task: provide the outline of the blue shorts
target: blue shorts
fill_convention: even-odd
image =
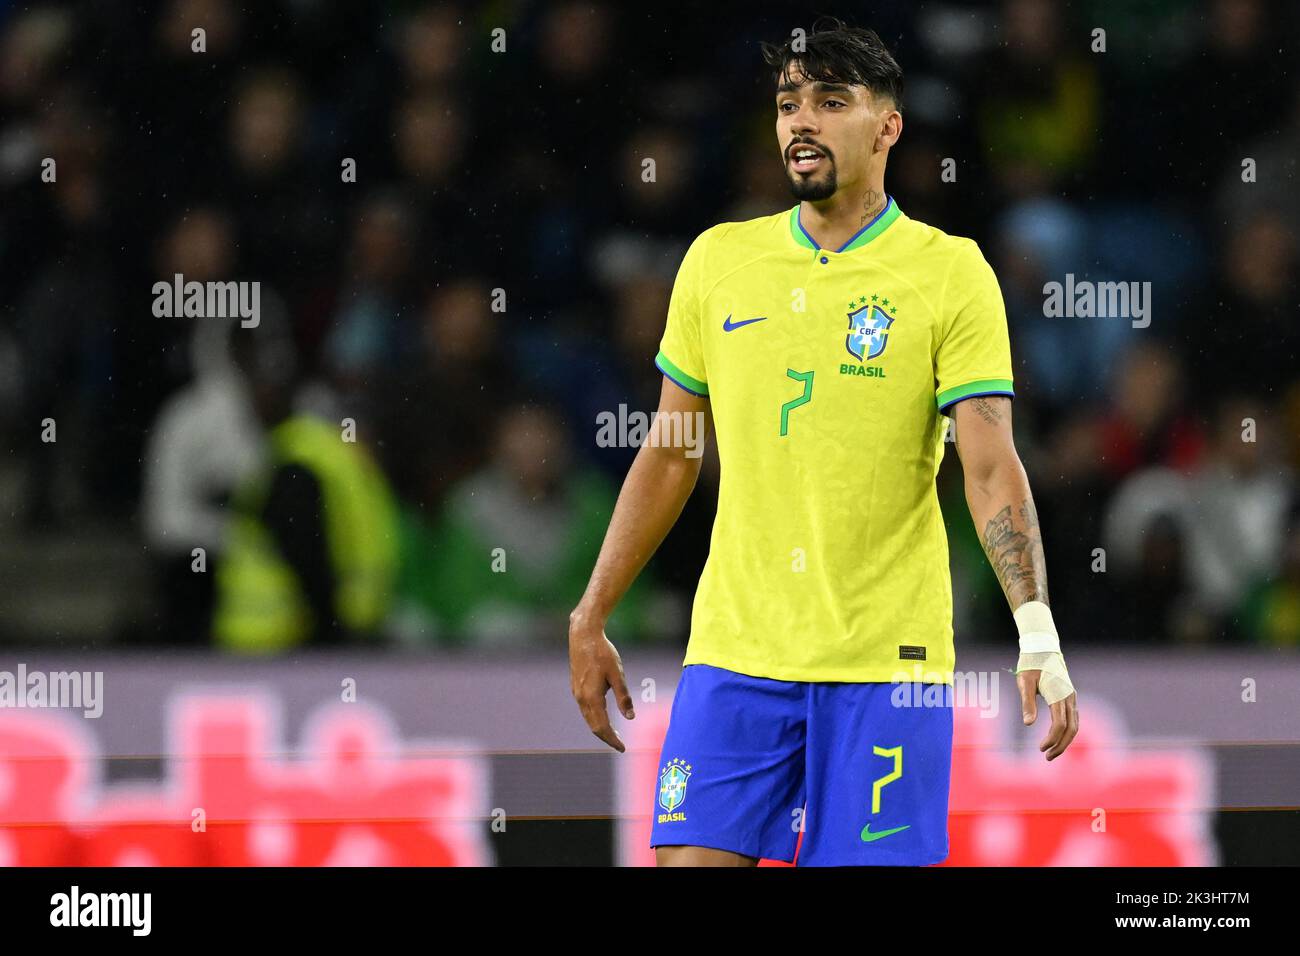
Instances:
[[[686,665],[673,701],[654,794],[651,845],[687,845],[716,848],[750,856],[814,866],[883,865],[918,866],[942,862],[948,855],[947,821],[953,727],[952,685],[792,682],[753,677],[704,664]]]

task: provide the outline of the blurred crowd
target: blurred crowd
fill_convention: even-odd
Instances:
[[[29,543],[103,530],[138,543],[154,610],[114,632],[67,637],[273,650],[300,642],[353,641],[505,648],[561,644],[634,449],[598,445],[597,414],[655,408],[661,380],[653,362],[677,265],[689,241],[706,227],[792,206],[775,142],[772,86],[756,44],[811,25],[740,3],[674,11],[601,2],[478,3],[168,0],[156,8],[92,3],[0,3],[0,431],[9,449],[4,563],[23,562]],[[1072,642],[1300,644],[1300,331],[1298,301],[1300,82],[1293,69],[1298,22],[1291,5],[1258,0],[948,3],[887,4],[870,20],[906,71],[903,138],[891,157],[885,186],[909,216],[978,241],[1002,282],[1016,367],[1016,438],[1039,504],[1055,615]],[[718,470],[710,453],[697,494],[611,625],[614,640],[681,642],[709,537]],[[954,453],[939,478],[950,533],[958,642],[1010,640],[1010,618],[966,510]],[[187,280],[261,282],[261,325],[155,316],[152,286],[179,273]],[[1075,281],[1151,283],[1150,320],[1045,316],[1043,285]],[[295,606],[274,636],[244,630],[222,587],[256,579],[245,608],[293,591]],[[346,453],[325,450],[311,423],[348,433]],[[44,158],[56,158],[56,181],[41,181]]]

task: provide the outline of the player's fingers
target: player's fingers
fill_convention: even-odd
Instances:
[[[586,697],[580,702],[583,715],[594,735],[612,748],[621,753],[625,752],[625,745],[610,723],[606,709],[603,692],[596,701]]]
[[[1064,743],[1068,728],[1068,721],[1066,703],[1062,700],[1050,705],[1051,723],[1048,733],[1040,745],[1040,751],[1046,751],[1048,761],[1054,759],[1065,749]]]
[[[1036,699],[1038,682],[1041,670],[1025,670],[1016,675],[1021,698],[1023,723],[1027,726],[1035,722],[1037,715],[1037,704]]]
[[[1079,721],[1077,707],[1077,697],[1073,693],[1065,699],[1067,727],[1066,733],[1060,746],[1062,753],[1077,736],[1079,728]]]
[[[621,713],[628,720],[634,719],[635,715],[632,699],[627,686],[625,674],[620,659],[616,654],[614,660],[614,666],[607,675],[614,693],[615,699]]]
[[[601,677],[587,674],[579,681],[574,696],[584,720],[592,731],[599,736],[598,729],[608,722],[605,706],[606,683]]]
[[[606,721],[603,727],[593,731],[597,737],[613,749],[620,753],[626,753],[626,747],[621,738],[611,725]]]

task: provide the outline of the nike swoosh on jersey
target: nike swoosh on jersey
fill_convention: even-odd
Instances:
[[[729,332],[746,325],[765,320],[768,317],[757,317],[732,323],[730,313],[724,321],[723,326],[724,332]]]
[[[909,828],[911,825],[906,825],[872,833],[869,822],[863,829],[860,836],[863,842],[873,842],[888,836]]]

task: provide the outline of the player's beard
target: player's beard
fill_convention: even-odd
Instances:
[[[830,198],[837,191],[837,181],[836,170],[833,159],[825,152],[828,169],[824,177],[820,179],[804,177],[786,167],[792,192],[795,198],[801,201],[805,200],[818,201]]]

